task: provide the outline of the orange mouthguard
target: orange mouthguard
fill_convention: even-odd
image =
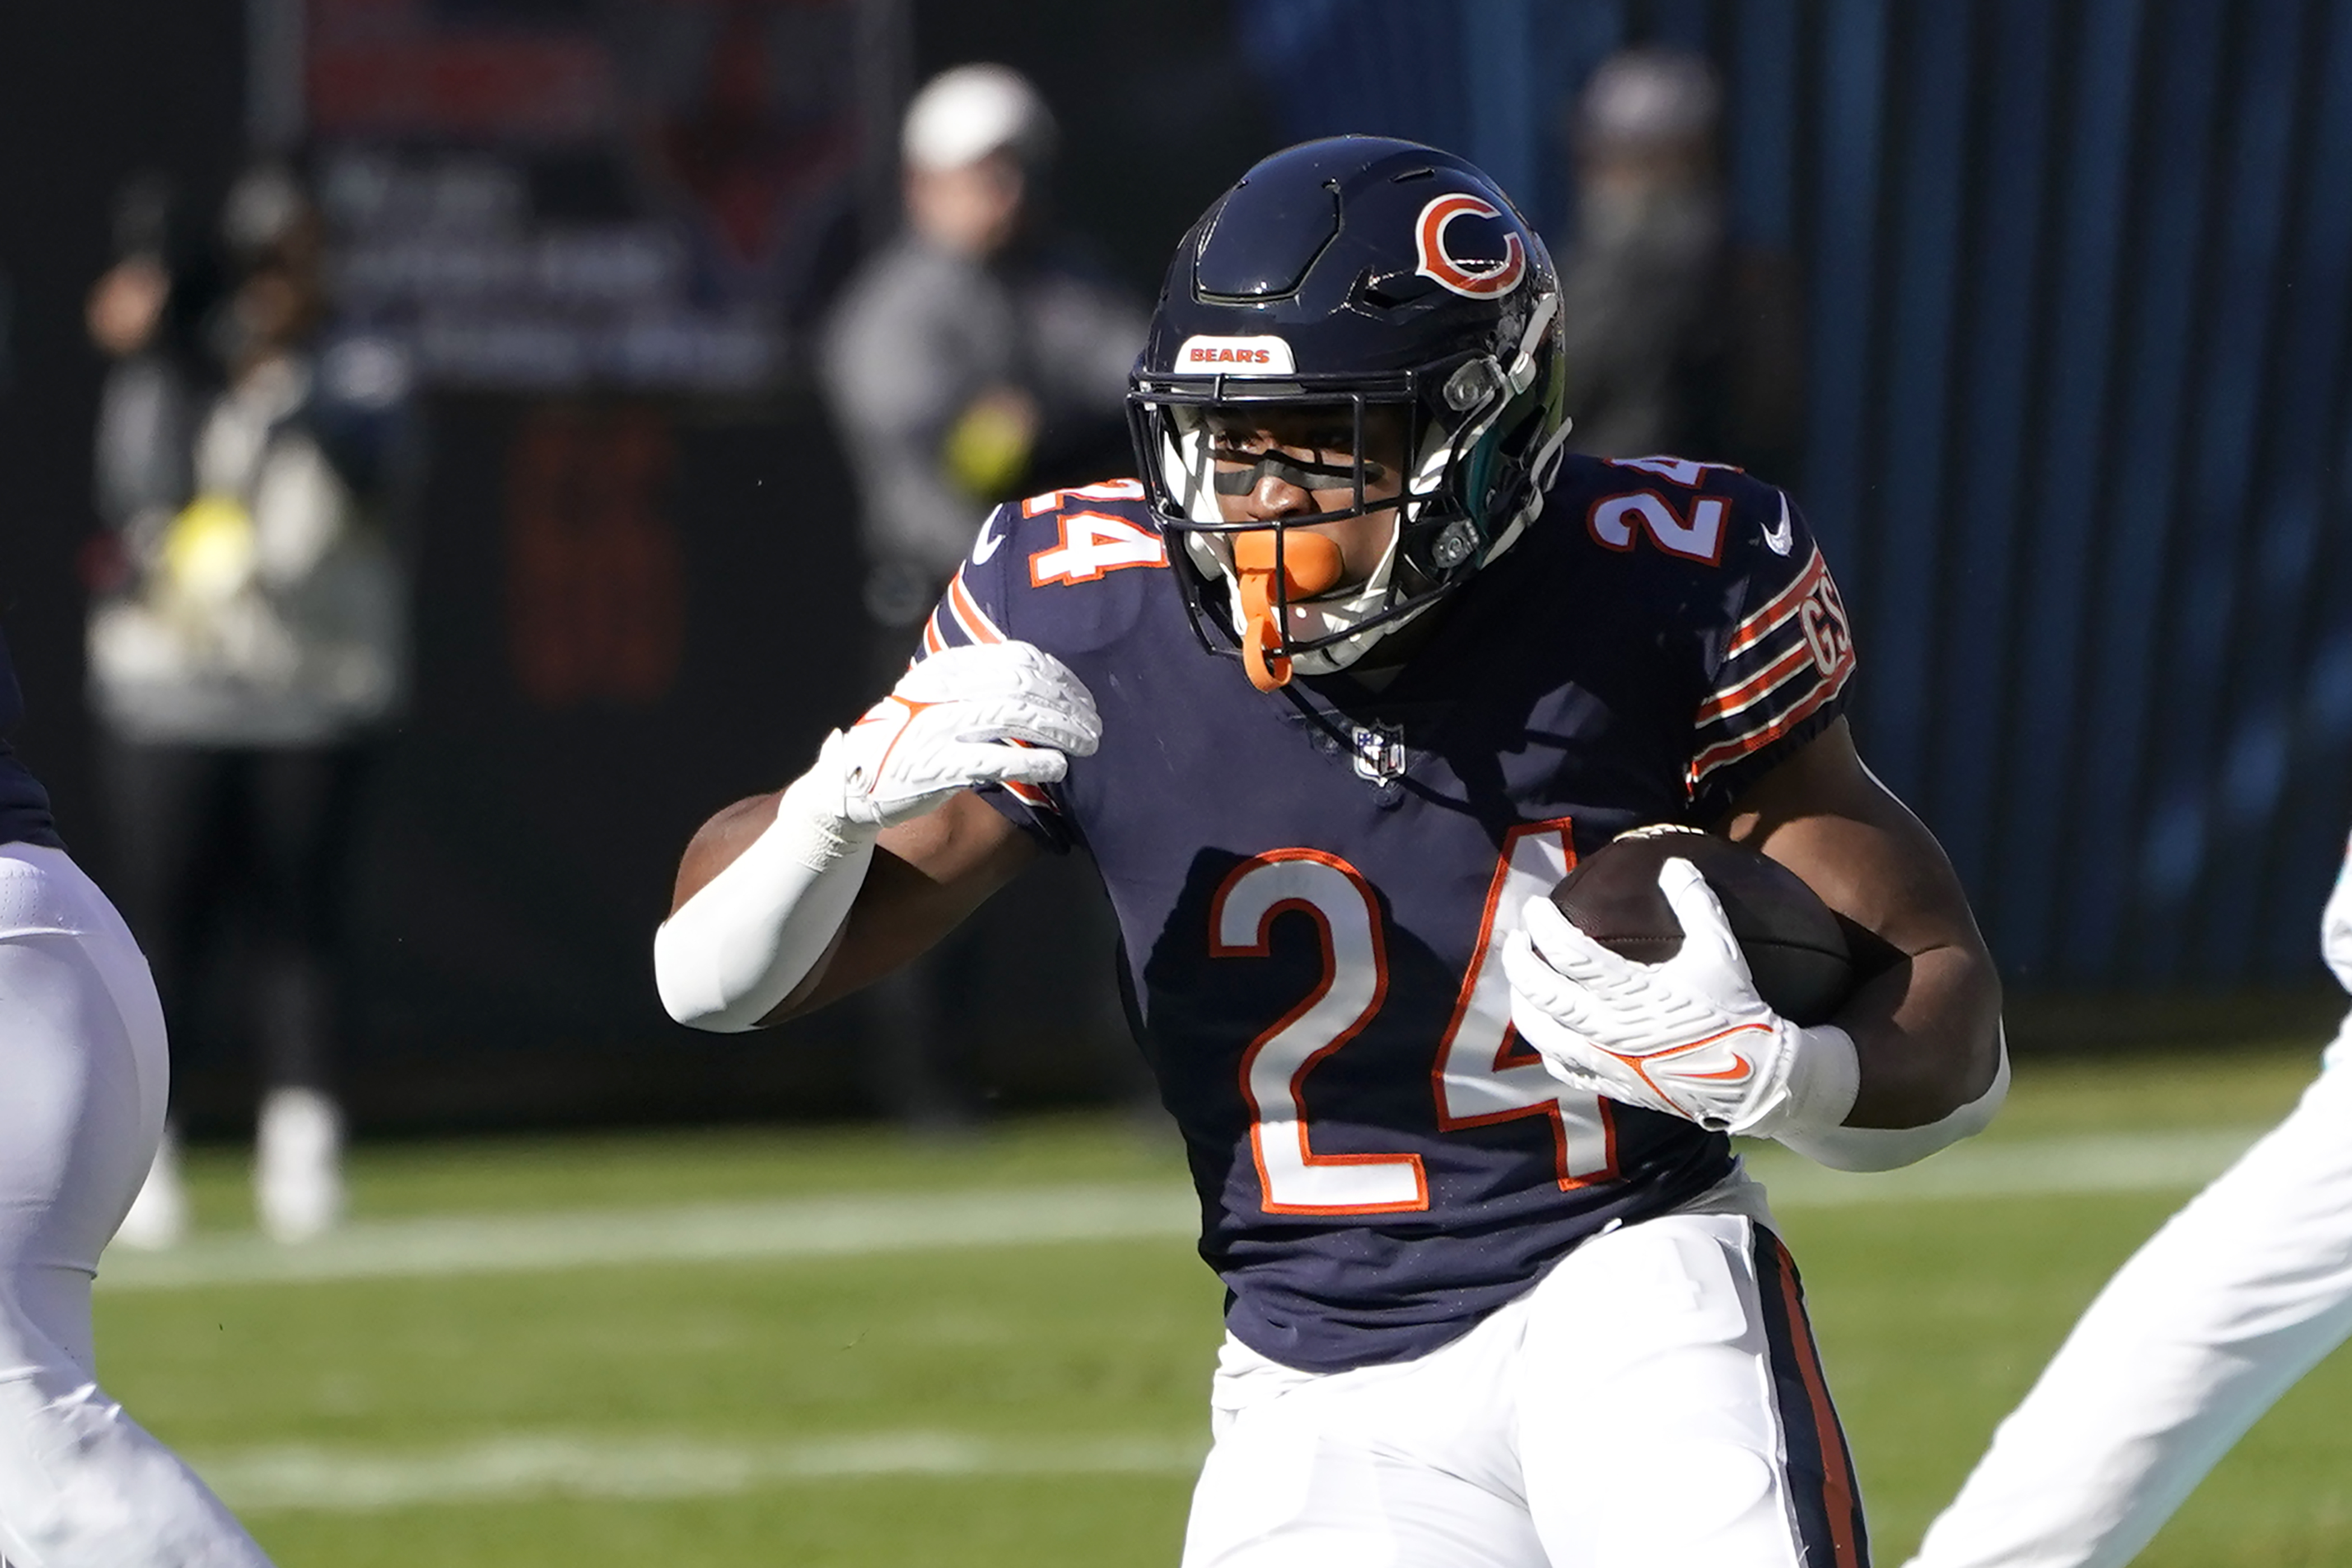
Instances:
[[[1274,585],[1276,570],[1277,530],[1268,528],[1234,534],[1233,548],[1244,618],[1242,650],[1247,675],[1255,689],[1268,692],[1288,683],[1292,662],[1280,652],[1282,635]],[[1285,530],[1279,544],[1285,599],[1295,600],[1323,595],[1338,584],[1343,570],[1339,548],[1328,538],[1307,531]]]

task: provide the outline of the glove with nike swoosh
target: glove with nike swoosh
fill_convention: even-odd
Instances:
[[[1773,1137],[1795,1122],[1842,1121],[1852,1104],[1859,1076],[1852,1039],[1834,1026],[1801,1026],[1778,1015],[1761,999],[1717,899],[1690,861],[1677,858],[1662,864],[1658,882],[1685,932],[1681,948],[1665,963],[1646,965],[1612,952],[1570,922],[1546,897],[1531,899],[1503,954],[1514,1026],[1558,1079],[1586,1091],[1690,1121],[1710,1131]]]

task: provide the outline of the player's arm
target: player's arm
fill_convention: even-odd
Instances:
[[[1086,688],[1059,662],[1027,643],[1005,642],[945,649],[925,659],[853,728],[829,735],[811,769],[782,791],[731,805],[698,831],[681,861],[672,912],[655,936],[656,984],[672,1018],[697,1027],[729,1033],[761,1026],[849,991],[926,949],[1016,872],[1032,853],[1017,830],[969,791],[981,784],[1052,784],[1066,775],[1068,755],[1091,754],[1099,737],[1098,719]]]
[[[758,1024],[771,1026],[848,994],[929,949],[1041,853],[1034,840],[973,794],[965,790],[923,817],[880,832],[853,902],[805,974]],[[772,825],[784,792],[779,791],[737,802],[712,817],[695,836],[681,860],[673,902],[673,916]]]
[[[1745,791],[1719,826],[1731,839],[1764,852],[1798,873],[1832,909],[1885,943],[1885,965],[1865,982],[1832,1021],[1853,1042],[1860,1072],[1846,1125],[1856,1129],[1924,1129],[1986,1100],[2002,1072],[2000,980],[1956,876],[1934,836],[1863,765],[1843,717]]]

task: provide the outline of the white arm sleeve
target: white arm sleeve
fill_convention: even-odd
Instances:
[[[1997,1044],[1999,1060],[1994,1079],[1983,1095],[1931,1123],[1913,1128],[1885,1129],[1793,1122],[1771,1133],[1778,1142],[1829,1168],[1852,1172],[1885,1171],[1911,1164],[1984,1129],[2004,1101],[2011,1076],[2003,1031]]]
[[[835,812],[818,804],[827,788],[804,777],[783,791],[774,820],[743,853],[671,915],[656,932],[654,950],[656,985],[665,1008],[679,1023],[715,1033],[753,1029],[811,972],[847,918],[873,857],[876,830],[845,823]],[[841,793],[837,782],[829,787],[834,802]]]

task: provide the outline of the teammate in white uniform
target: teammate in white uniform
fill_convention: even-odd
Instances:
[[[2284,1121],[2166,1224],[2105,1285],[2020,1406],[2005,1421],[1957,1499],[1932,1525],[1912,1568],[2109,1568],[2132,1560],[2220,1458],[2271,1405],[2352,1331],[2352,1016],[2347,1017],[2316,1079]],[[2352,991],[2352,855],[2322,917],[2322,952],[2339,982]]]
[[[145,960],[113,907],[58,846],[39,786],[0,742],[0,1562],[11,1568],[267,1568],[267,1557],[191,1471],[100,1391],[95,1378],[89,1293],[100,1253],[139,1190],[163,1129],[168,1072],[163,1016]],[[19,699],[4,646],[0,647],[0,735],[15,720]]]

